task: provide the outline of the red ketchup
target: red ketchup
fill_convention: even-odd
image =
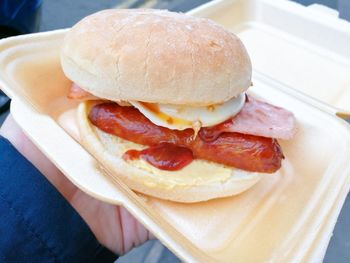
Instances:
[[[159,169],[164,170],[174,171],[179,170],[191,163],[194,158],[191,150],[187,148],[179,146],[169,143],[162,143],[145,149],[140,151],[136,150],[129,150],[123,154],[123,160],[133,160],[141,158],[149,163]]]

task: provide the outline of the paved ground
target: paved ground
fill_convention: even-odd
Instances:
[[[66,0],[45,0],[43,5],[42,20],[40,30],[45,31],[60,28],[69,27],[86,15],[98,10],[109,8],[122,3],[124,1],[112,0],[102,0],[96,1],[78,0],[74,1]],[[339,219],[332,239],[325,258],[325,262],[334,263],[332,262],[342,263],[346,263],[350,262],[350,226],[348,225],[350,221],[350,200],[348,196]],[[140,248],[134,250],[125,257],[123,257],[117,262],[130,262],[137,263],[146,262],[150,263],[157,262],[178,262],[180,261],[156,241],[152,241],[147,243]],[[186,11],[206,1],[207,0],[195,0],[191,1],[181,0],[168,0],[158,4],[158,7],[165,8],[176,11]],[[313,1],[311,0],[300,0],[296,2],[307,4],[318,2],[327,5],[333,8],[343,7],[342,14],[350,14],[349,10],[343,8],[347,6],[350,9],[348,0],[339,0],[339,4],[334,0]],[[136,0],[127,0],[128,3],[134,6],[146,1]],[[3,117],[4,116],[0,116],[0,124]]]

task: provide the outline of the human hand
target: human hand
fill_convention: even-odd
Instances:
[[[114,252],[120,255],[124,254],[132,248],[141,244],[152,237],[150,233],[131,215],[122,207],[108,204],[95,199],[89,196],[80,190],[67,179],[45,155],[41,153],[39,149],[34,145],[22,131],[11,115],[9,115],[0,130],[0,134],[11,142],[13,146],[35,166],[67,200],[86,222],[100,243]]]

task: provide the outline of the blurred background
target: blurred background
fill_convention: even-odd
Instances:
[[[47,31],[62,28],[70,27],[85,16],[99,10],[110,8],[158,8],[176,11],[185,12],[202,4],[208,2],[208,0],[118,0],[77,0],[73,1],[69,0],[0,0],[0,38],[8,36],[40,31]],[[332,238],[326,254],[324,262],[329,263],[346,263],[350,262],[350,219],[350,197],[348,197],[339,218]],[[134,249],[126,255],[117,260],[117,262],[131,262],[135,263],[142,262],[150,263],[157,262],[181,262],[174,255],[157,241],[150,241],[139,247]],[[296,0],[294,1],[304,5],[308,5],[316,3],[324,5],[339,11],[339,16],[350,21],[350,0]],[[8,112],[9,104],[9,100],[4,94],[0,93],[0,126]]]

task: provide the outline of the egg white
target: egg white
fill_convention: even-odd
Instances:
[[[245,93],[241,93],[241,94],[222,104],[212,105],[208,106],[194,107],[184,105],[162,104],[153,104],[153,107],[157,107],[157,112],[152,110],[143,103],[136,101],[131,101],[129,102],[150,120],[150,121],[159,126],[166,127],[170,129],[183,130],[189,128],[197,129],[198,126],[203,127],[213,126],[222,122],[237,114],[242,108],[245,102]]]

